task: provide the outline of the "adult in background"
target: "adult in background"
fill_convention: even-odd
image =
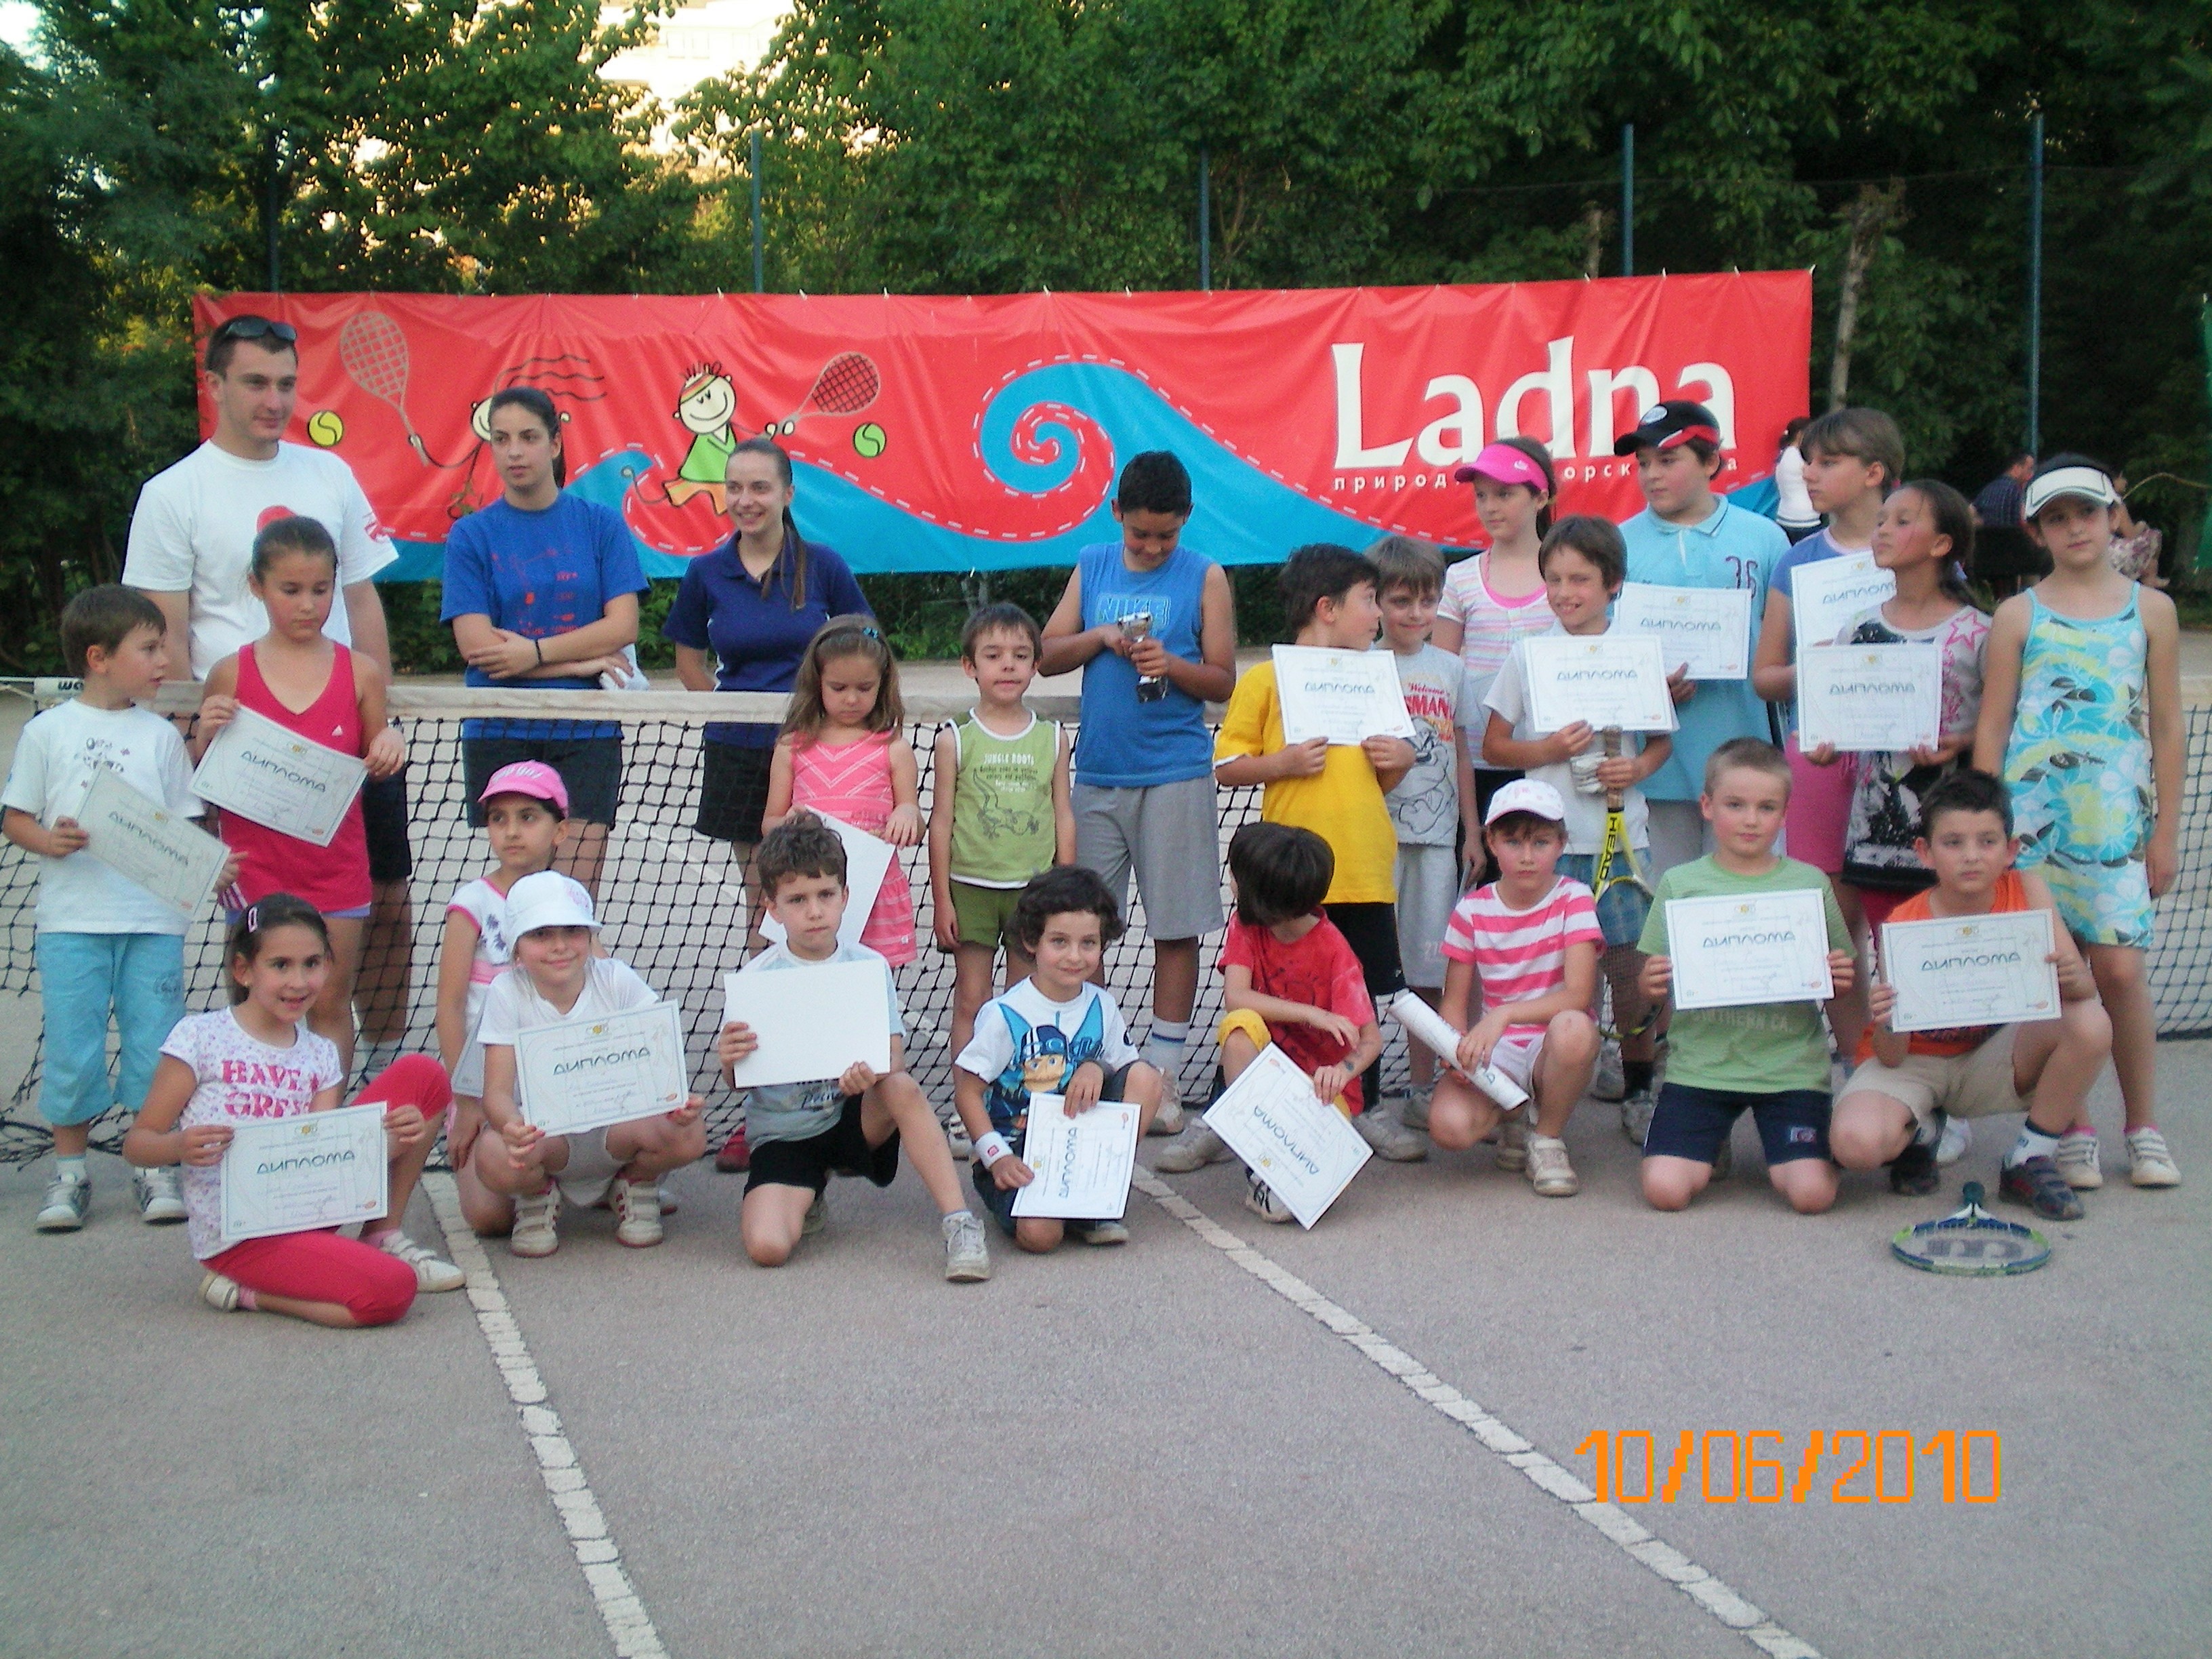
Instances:
[[[392,665],[385,615],[371,578],[398,557],[349,465],[331,452],[283,441],[296,404],[299,364],[295,331],[290,325],[250,314],[230,318],[210,332],[204,349],[204,386],[216,417],[213,434],[190,454],[144,483],[131,522],[123,581],[146,592],[165,615],[170,641],[184,641],[192,679],[204,680],[212,665],[269,631],[268,613],[247,584],[254,539],[262,527],[285,517],[307,517],[323,525],[337,548],[340,602],[332,605],[325,632],[375,661],[389,681]],[[361,793],[374,898],[355,994],[364,1036],[372,1043],[396,1043],[404,1037],[411,959],[410,852],[405,768],[387,779],[369,781]]]
[[[1810,421],[1810,416],[1793,417],[1784,428],[1773,471],[1778,495],[1776,520],[1792,544],[1807,538],[1822,527],[1822,517],[1812,503],[1805,481],[1805,458],[1798,444]]]
[[[2019,531],[2023,528],[2023,508],[2026,488],[2036,468],[2036,458],[2032,451],[2021,450],[2011,454],[2002,472],[1983,488],[1971,503],[1976,521],[1980,526]]]
[[[629,674],[625,649],[637,639],[640,594],[647,587],[632,537],[618,514],[562,490],[566,474],[557,411],[550,396],[537,388],[514,386],[492,396],[486,410],[491,452],[503,486],[503,497],[456,523],[447,542],[441,619],[451,625],[471,686],[594,690],[603,673]],[[570,836],[555,866],[597,894],[609,830],[616,821],[621,770],[621,726],[612,720],[483,718],[463,722],[463,756],[470,822],[485,822],[479,798],[494,773],[517,762],[537,761],[554,767],[566,785],[580,832]]]
[[[872,611],[845,561],[830,547],[803,539],[792,520],[794,478],[788,454],[767,437],[754,437],[737,445],[724,466],[725,499],[734,534],[725,545],[695,559],[687,568],[662,629],[674,647],[678,678],[688,690],[790,693],[810,641],[830,617]],[[754,948],[762,910],[752,860],[759,840],[779,723],[713,723],[704,728],[697,833],[731,843],[733,861],[743,870]],[[716,1167],[726,1173],[745,1170],[750,1156],[742,1124],[717,1154]]]

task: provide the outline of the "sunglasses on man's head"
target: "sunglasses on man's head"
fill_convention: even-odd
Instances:
[[[270,337],[285,345],[295,345],[298,337],[297,330],[289,324],[262,318],[250,316],[229,319],[218,326],[214,337],[216,341],[258,339],[264,337]]]

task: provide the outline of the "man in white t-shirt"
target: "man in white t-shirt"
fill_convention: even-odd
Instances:
[[[229,319],[212,331],[206,345],[204,381],[216,416],[214,433],[191,453],[143,484],[131,524],[123,581],[147,593],[167,617],[174,672],[180,643],[187,644],[191,677],[202,680],[215,664],[267,632],[267,611],[247,586],[252,544],[260,529],[281,517],[306,516],[323,523],[337,546],[343,602],[331,608],[326,634],[373,658],[390,674],[392,665],[385,615],[371,578],[398,558],[349,466],[334,453],[283,441],[297,403],[296,331],[288,324],[246,314]],[[404,771],[362,789],[374,899],[356,993],[368,1040],[391,1043],[404,1036],[411,956],[410,854]]]

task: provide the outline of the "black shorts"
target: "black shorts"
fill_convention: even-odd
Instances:
[[[702,783],[695,830],[701,835],[744,844],[757,843],[761,838],[774,747],[752,747],[702,740]]]
[[[1826,1091],[1800,1090],[1754,1093],[1716,1091],[1668,1081],[1662,1085],[1643,1148],[1644,1156],[1669,1156],[1711,1164],[1743,1110],[1753,1112],[1769,1168],[1805,1158],[1827,1158],[1831,1097]]]
[[[971,1181],[981,1203],[1007,1237],[1015,1237],[1017,1224],[1012,1208],[1018,1188],[1000,1188],[979,1157],[971,1160]],[[1101,1090],[1100,1101],[1121,1102],[1130,1067],[1137,1062],[1132,1061],[1109,1073]],[[1065,1224],[1069,1230],[1082,1231],[1098,1224],[1091,1221],[1070,1220]],[[1026,1133],[1014,1148],[1017,1158],[1025,1154]]]
[[[1396,911],[1394,904],[1380,902],[1327,903],[1324,914],[1344,937],[1360,963],[1366,990],[1377,1003],[1405,988],[1400,955]]]
[[[882,1144],[870,1146],[862,1127],[862,1097],[847,1095],[837,1122],[827,1131],[803,1140],[776,1140],[753,1145],[745,1192],[769,1184],[809,1188],[818,1195],[825,1189],[830,1175],[863,1176],[878,1187],[889,1187],[896,1175],[901,1137],[895,1127]]]
[[[412,875],[412,859],[409,832],[409,805],[406,784],[407,769],[404,765],[389,778],[365,781],[360,797],[366,833],[370,878],[374,884],[403,882]]]
[[[486,816],[478,798],[495,773],[508,764],[534,760],[549,765],[559,773],[569,795],[569,818],[611,827],[615,824],[621,784],[622,746],[621,738],[543,738],[486,737],[464,739],[463,752],[469,822],[482,828]]]

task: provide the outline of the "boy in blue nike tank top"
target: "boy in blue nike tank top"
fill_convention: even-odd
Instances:
[[[1122,908],[1133,869],[1155,956],[1152,1020],[1144,1056],[1168,1080],[1153,1132],[1171,1134],[1182,1126],[1177,1081],[1199,981],[1200,938],[1223,927],[1212,741],[1204,704],[1228,699],[1235,680],[1235,625],[1231,587],[1222,568],[1179,543],[1193,507],[1188,473],[1169,451],[1138,453],[1123,470],[1113,508],[1121,538],[1085,548],[1045,630],[1041,673],[1085,672],[1073,787],[1077,863],[1096,872]]]

